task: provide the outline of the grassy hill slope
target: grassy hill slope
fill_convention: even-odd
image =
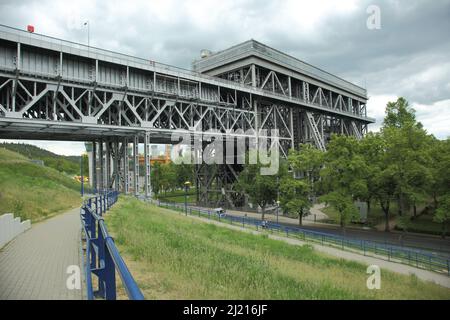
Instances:
[[[122,197],[106,216],[108,227],[112,234],[132,273],[147,299],[450,299],[450,290],[431,283],[423,282],[416,277],[397,274],[382,270],[381,290],[368,290],[366,286],[367,276],[366,267],[362,264],[324,255],[315,251],[309,246],[295,246],[263,236],[259,236],[241,232],[202,222],[171,211],[146,204],[136,199]]]
[[[24,220],[29,218],[33,221],[37,221],[49,216],[80,205],[79,184],[69,177],[52,168],[41,166],[31,163],[29,159],[24,156],[1,147],[0,144],[0,214],[10,212],[20,217]]]
[[[44,149],[38,147],[33,145],[20,143],[7,143],[5,142],[0,144],[0,148],[4,148],[14,152],[18,153],[27,158],[36,160],[40,160],[44,161],[45,165],[54,169],[60,172],[64,172],[70,175],[80,175],[80,156],[67,156],[59,155]],[[89,174],[88,173],[88,167],[86,162],[85,165],[85,175]]]

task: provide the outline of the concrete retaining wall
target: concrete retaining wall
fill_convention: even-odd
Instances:
[[[10,241],[20,234],[27,230],[31,227],[31,221],[27,220],[22,222],[19,217],[15,218],[13,214],[7,213],[0,216],[0,249],[4,246]]]

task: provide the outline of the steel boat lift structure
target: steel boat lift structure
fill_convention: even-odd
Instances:
[[[113,188],[128,194],[131,190],[137,195],[151,196],[150,169],[150,143],[173,144],[172,133],[189,134],[202,141],[202,150],[194,150],[195,157],[206,147],[211,129],[224,136],[235,138],[243,135],[261,136],[265,130],[278,129],[279,135],[275,142],[282,156],[287,156],[289,148],[297,148],[300,143],[311,143],[324,151],[332,133],[351,135],[361,138],[367,131],[367,126],[375,120],[367,116],[367,91],[360,87],[254,40],[250,40],[216,53],[205,52],[200,59],[194,61],[191,71],[147,60],[0,25],[0,139],[17,139],[83,141],[93,143],[93,168],[98,168],[92,182],[98,189]],[[196,166],[197,201],[202,204],[233,206],[236,200],[232,186],[242,166],[235,164],[202,164]],[[138,145],[144,143],[145,163],[144,186],[139,185],[139,162]]]

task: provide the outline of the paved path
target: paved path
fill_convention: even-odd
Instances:
[[[348,226],[345,232],[345,236],[349,238],[367,240],[407,247],[422,249],[435,252],[446,258],[450,257],[450,238],[444,239],[438,236],[432,235],[411,233],[405,234],[403,232],[395,231],[388,232],[372,230],[366,230],[359,228]],[[311,221],[303,218],[303,229],[333,234],[338,236],[342,236],[342,230],[339,225],[335,225]],[[260,219],[262,214],[258,213],[238,211],[234,210],[226,210],[228,214],[236,216],[242,216],[247,213],[247,216]],[[279,224],[298,227],[298,219],[294,219],[282,216],[279,216]],[[265,220],[276,222],[276,216],[269,214],[265,214]],[[319,214],[321,207],[317,204],[311,211],[312,213]]]
[[[7,299],[56,299],[63,300],[83,298],[83,290],[69,290],[66,286],[66,280],[70,275],[66,273],[67,267],[71,265],[81,266],[80,255],[80,209],[77,208],[34,225],[31,229],[20,235],[0,251],[0,300]]]

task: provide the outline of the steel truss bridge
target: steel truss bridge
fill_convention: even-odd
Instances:
[[[193,71],[42,35],[31,33],[0,25],[0,138],[13,139],[88,141],[93,143],[93,152],[94,184],[98,189],[113,188],[128,193],[140,194],[138,145],[144,143],[145,165],[143,193],[147,197],[151,196],[149,143],[175,143],[170,139],[173,133],[192,134],[193,139],[203,140],[203,148],[212,140],[208,131],[212,129],[224,136],[238,137],[242,131],[252,137],[260,137],[265,130],[278,129],[279,139],[268,137],[272,144],[276,143],[282,156],[287,156],[289,148],[296,148],[301,143],[312,143],[324,151],[332,133],[351,135],[361,138],[367,131],[367,126],[375,120],[366,116],[367,93],[364,89],[276,50],[251,40],[193,62]],[[232,206],[235,201],[232,185],[241,167],[235,164],[211,165],[203,163],[196,166],[197,200],[201,203],[227,203]]]

